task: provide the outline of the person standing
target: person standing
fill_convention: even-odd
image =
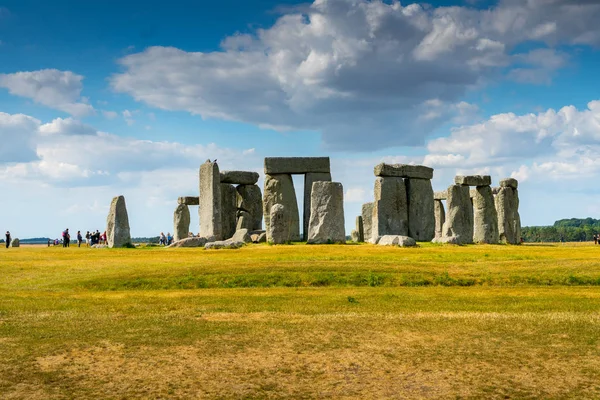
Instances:
[[[5,238],[6,236],[6,248],[9,248],[11,240],[11,235],[9,231],[6,231]]]
[[[83,240],[83,238],[80,231],[77,232],[77,237],[78,247],[81,247],[81,244]]]

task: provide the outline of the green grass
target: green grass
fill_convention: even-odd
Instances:
[[[545,246],[436,246],[427,244],[415,249],[386,248],[375,246],[251,246],[238,250],[163,249],[159,248],[106,250],[38,248],[0,250],[0,398],[501,398],[600,398],[600,274],[600,246],[563,245]]]

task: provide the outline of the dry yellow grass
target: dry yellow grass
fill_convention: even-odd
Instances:
[[[27,248],[0,250],[0,398],[510,398],[600,398],[600,290],[594,285],[600,274],[600,247],[575,245],[539,246],[471,246],[461,247],[427,246],[416,249],[383,248],[374,246],[255,246],[236,251],[212,251],[156,249],[105,251],[100,250]],[[351,276],[381,276],[383,281],[364,281]],[[196,288],[187,284],[201,281],[214,288]],[[424,278],[432,280],[428,285],[412,287]],[[459,286],[470,278],[471,286]],[[220,281],[236,287],[219,286]],[[281,283],[298,283],[289,288]]]

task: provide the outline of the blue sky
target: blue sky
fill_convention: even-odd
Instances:
[[[435,168],[434,187],[438,191],[451,184],[454,174],[487,173],[496,182],[510,175],[520,180],[521,214],[524,225],[547,224],[564,217],[597,217],[600,212],[600,192],[593,184],[600,176],[600,73],[600,1],[578,0],[445,1],[424,3],[353,0],[318,0],[311,4],[288,1],[145,1],[64,1],[0,0],[0,192],[0,227],[20,237],[55,236],[67,226],[74,230],[102,229],[111,197],[120,194],[126,195],[134,237],[172,231],[172,214],[178,196],[197,193],[197,168],[206,158],[218,158],[221,169],[261,170],[265,156],[331,156],[333,179],[344,184],[346,221],[348,234],[362,203],[373,200],[373,166],[382,161],[424,164]],[[296,179],[298,193],[302,193],[302,180]]]

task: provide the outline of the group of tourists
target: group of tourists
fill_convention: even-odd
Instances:
[[[159,238],[159,245],[168,246],[172,244],[173,242],[173,237],[170,232],[165,236],[166,235],[162,232],[161,231]]]
[[[106,230],[104,233],[100,233],[99,230],[94,231],[87,231],[85,237],[82,235],[81,231],[77,231],[76,238],[77,247],[81,247],[83,243],[84,239],[87,246],[92,246],[98,244],[107,244]],[[68,228],[63,231],[61,235],[62,239],[48,240],[48,247],[52,245],[57,246],[62,244],[62,247],[70,247],[71,240],[71,236]]]

